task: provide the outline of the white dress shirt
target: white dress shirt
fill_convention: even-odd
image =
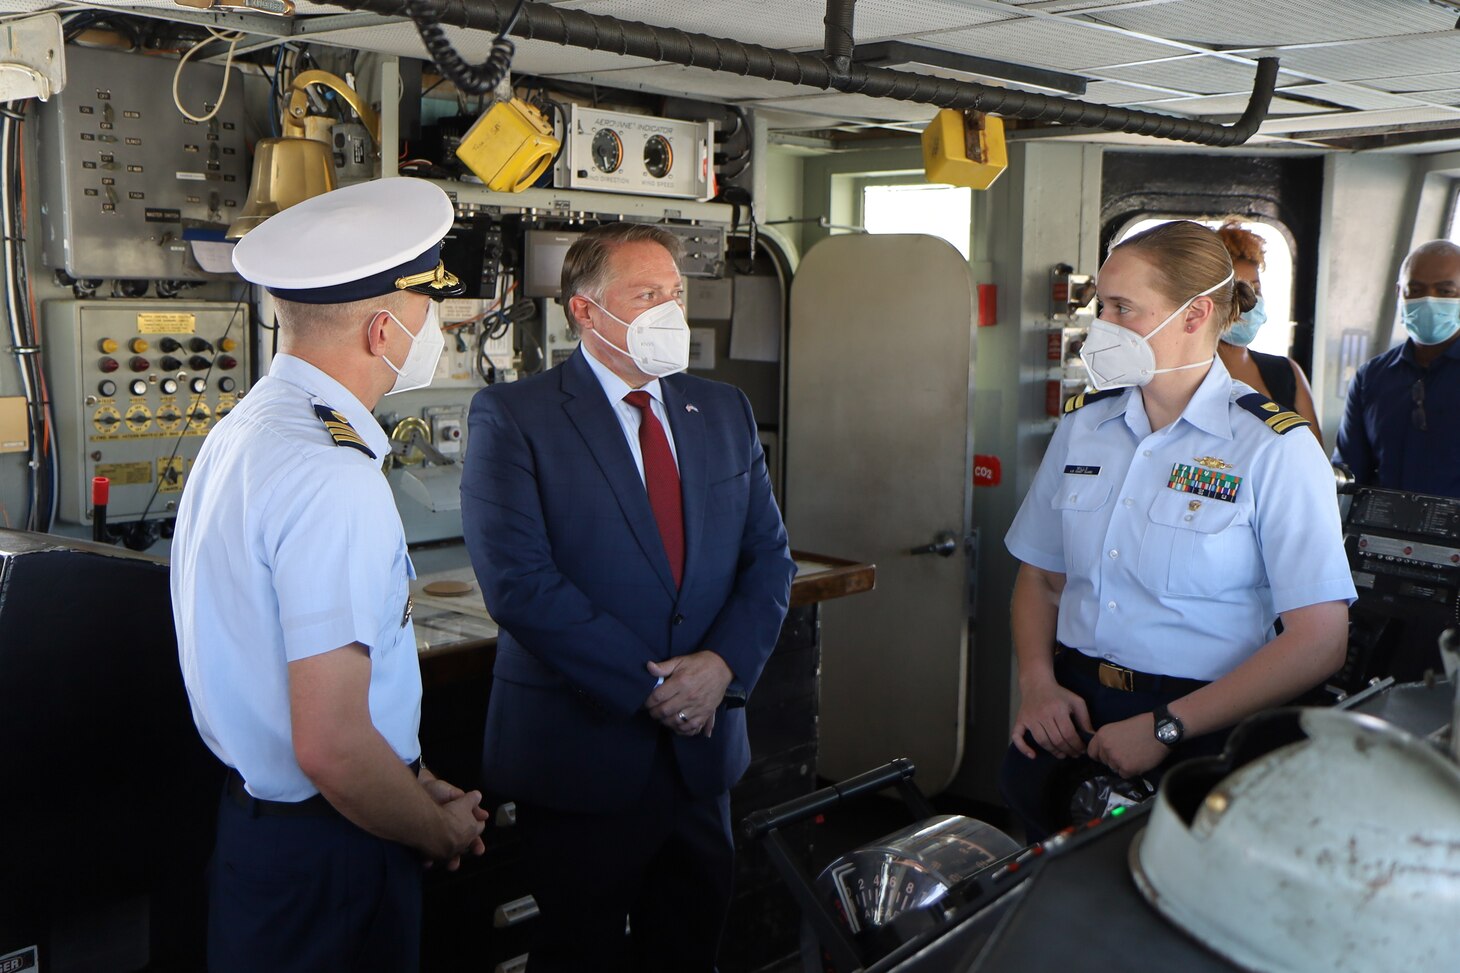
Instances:
[[[624,400],[625,396],[634,390],[593,355],[587,342],[582,343],[584,354],[590,368],[602,387],[621,425],[641,479],[645,480],[642,452],[639,439],[640,410]],[[677,467],[677,449],[664,402],[660,379],[654,379],[640,389],[651,396],[651,409],[663,428]]]

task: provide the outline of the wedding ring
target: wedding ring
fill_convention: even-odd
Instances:
[[[688,715],[682,709],[677,715],[678,720],[683,723],[689,721]]]

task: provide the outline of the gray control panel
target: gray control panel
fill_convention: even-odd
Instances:
[[[108,301],[48,301],[44,306],[46,370],[55,417],[61,470],[60,518],[71,523],[91,523],[90,486],[95,475],[111,479],[108,521],[171,516],[205,435],[245,394],[249,370],[247,308],[229,303],[112,300]]]
[[[231,223],[246,203],[250,164],[244,139],[242,86],[236,78],[223,107],[209,122],[198,123],[181,116],[171,99],[175,60],[69,46],[67,52],[68,86],[42,106],[40,149],[45,264],[79,278],[206,279],[181,236],[186,225]],[[206,115],[223,81],[223,68],[189,62],[183,69],[182,99],[192,113]]]

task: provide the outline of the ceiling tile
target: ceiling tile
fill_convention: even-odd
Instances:
[[[1427,3],[1370,0],[1176,0],[1168,3],[1143,5],[1129,4],[1129,9],[1087,12],[1094,19],[1133,31],[1204,45],[1219,45],[1224,49],[1273,46],[1413,34],[1452,29],[1457,14]]]
[[[822,21],[826,4],[814,1],[717,0],[713,3],[688,3],[683,0],[570,0],[557,6],[661,26],[666,26],[770,47],[796,49],[821,48],[826,32]],[[861,0],[855,7],[855,37],[859,43],[921,35],[935,31],[963,28],[996,21],[1010,15],[950,0]]]
[[[1319,83],[1312,84],[1285,85],[1279,91],[1292,97],[1301,96],[1360,110],[1372,110],[1411,107],[1413,103],[1408,99],[1359,84]]]
[[[1401,76],[1378,78],[1367,82],[1374,87],[1385,91],[1401,93],[1440,90],[1460,86],[1460,72],[1442,72],[1431,74],[1408,74]]]
[[[1129,37],[1117,32],[1081,26],[1073,22],[1044,19],[1023,19],[994,23],[968,30],[940,33],[928,39],[932,45],[944,49],[1035,66],[1055,68],[1078,73],[1091,68],[1171,56],[1176,50],[1166,45]]]
[[[1132,103],[1130,107],[1151,111],[1194,116],[1239,116],[1247,109],[1248,95],[1215,95],[1189,98],[1154,100],[1147,100],[1142,103]],[[1319,110],[1309,104],[1292,101],[1276,96],[1270,104],[1269,117],[1284,115],[1310,115]],[[1343,111],[1336,107],[1333,111]]]
[[[1267,51],[1282,59],[1284,69],[1315,75],[1325,80],[1352,81],[1451,72],[1460,62],[1460,31],[1452,30],[1442,34],[1415,35],[1399,38]]]
[[[863,95],[830,93],[756,102],[757,106],[822,115],[836,119],[863,119],[877,121],[927,122],[939,111],[936,107],[907,102],[871,98]]]
[[[743,101],[805,96],[820,89],[672,65],[658,65],[649,67],[551,75],[562,80],[583,82],[631,90],[641,90],[661,94],[731,101]]]
[[[1452,121],[1460,128],[1460,110],[1439,108],[1417,108],[1396,110],[1365,112],[1353,112],[1340,115],[1322,116],[1290,117],[1270,120],[1262,125],[1262,131],[1267,134],[1278,134],[1287,132],[1330,131],[1348,128],[1365,128],[1410,125],[1441,121]]]
[[[1226,94],[1250,91],[1255,81],[1256,65],[1245,64],[1207,55],[1194,55],[1145,64],[1105,68],[1091,73],[1108,80],[1146,84],[1198,94]]]

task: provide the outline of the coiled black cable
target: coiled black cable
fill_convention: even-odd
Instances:
[[[490,53],[482,65],[472,65],[466,62],[456,50],[439,24],[439,17],[430,0],[407,0],[407,11],[435,65],[445,77],[464,93],[481,95],[492,91],[509,75],[515,47],[508,37],[523,10],[525,0],[518,0],[512,14],[493,42]]]

